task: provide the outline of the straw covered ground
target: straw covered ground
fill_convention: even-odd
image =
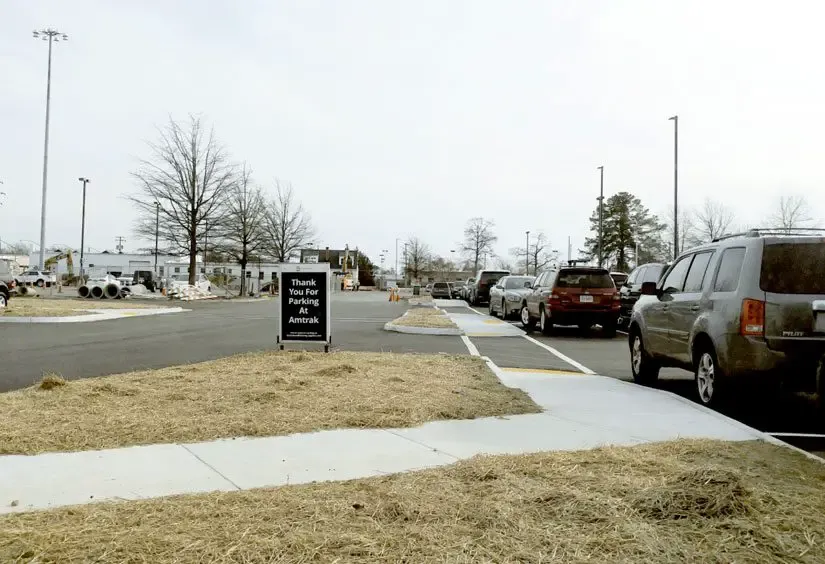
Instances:
[[[29,298],[25,297],[21,298],[15,297],[10,300],[6,308],[0,309],[0,316],[11,317],[60,317],[90,314],[88,310],[99,309],[144,309],[151,307],[144,304],[137,304],[130,300],[108,300],[52,299],[35,297]]]
[[[0,561],[45,562],[136,562],[219,563],[324,562],[371,563],[501,562],[682,563],[825,563],[825,466],[790,450],[760,442],[731,443],[694,440],[588,451],[474,458],[448,467],[370,479],[140,501],[114,502],[0,517]]]
[[[458,328],[455,324],[442,310],[430,307],[416,307],[408,310],[406,314],[392,321],[392,324],[401,326],[431,328]]]
[[[369,428],[414,426],[428,421],[539,412],[539,408],[523,391],[503,386],[481,359],[465,356],[346,352],[324,353],[292,352],[268,352],[239,355],[209,362],[89,379],[66,381],[56,375],[49,375],[37,386],[0,395],[0,454],[34,454],[42,452],[86,450],[155,443],[193,442],[239,436],[270,436],[337,428]]]

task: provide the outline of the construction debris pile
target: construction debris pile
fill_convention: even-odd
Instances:
[[[182,301],[189,301],[205,299],[214,299],[218,297],[209,291],[197,286],[191,285],[175,284],[167,290],[167,294],[170,299],[178,299]]]

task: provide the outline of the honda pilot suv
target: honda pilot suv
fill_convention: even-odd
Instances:
[[[526,330],[532,330],[537,322],[543,334],[550,335],[555,325],[577,325],[583,330],[589,330],[594,324],[602,325],[604,337],[615,337],[620,308],[619,294],[607,269],[595,267],[562,267],[558,269],[545,271],[536,279],[531,290],[523,300],[520,311],[521,322]]]
[[[703,404],[711,406],[730,400],[737,390],[760,391],[783,389],[813,393],[821,405],[825,389],[825,236],[804,235],[794,230],[766,230],[762,229],[720,239],[682,253],[659,282],[645,282],[628,326],[632,374],[637,383],[648,385],[656,382],[660,367],[679,367],[693,372],[697,396]]]

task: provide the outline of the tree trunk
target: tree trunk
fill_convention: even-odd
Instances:
[[[241,269],[241,273],[240,296],[244,296],[246,291],[246,267],[249,261],[243,258],[240,262]]]
[[[188,276],[190,285],[194,285],[197,268],[197,239],[196,224],[193,220],[192,227],[189,252],[189,272]]]

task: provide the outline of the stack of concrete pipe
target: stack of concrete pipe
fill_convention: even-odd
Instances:
[[[78,288],[78,296],[82,298],[107,299],[120,299],[125,297],[130,294],[127,288],[122,288],[119,282],[108,279],[89,280],[88,285],[83,285]]]

